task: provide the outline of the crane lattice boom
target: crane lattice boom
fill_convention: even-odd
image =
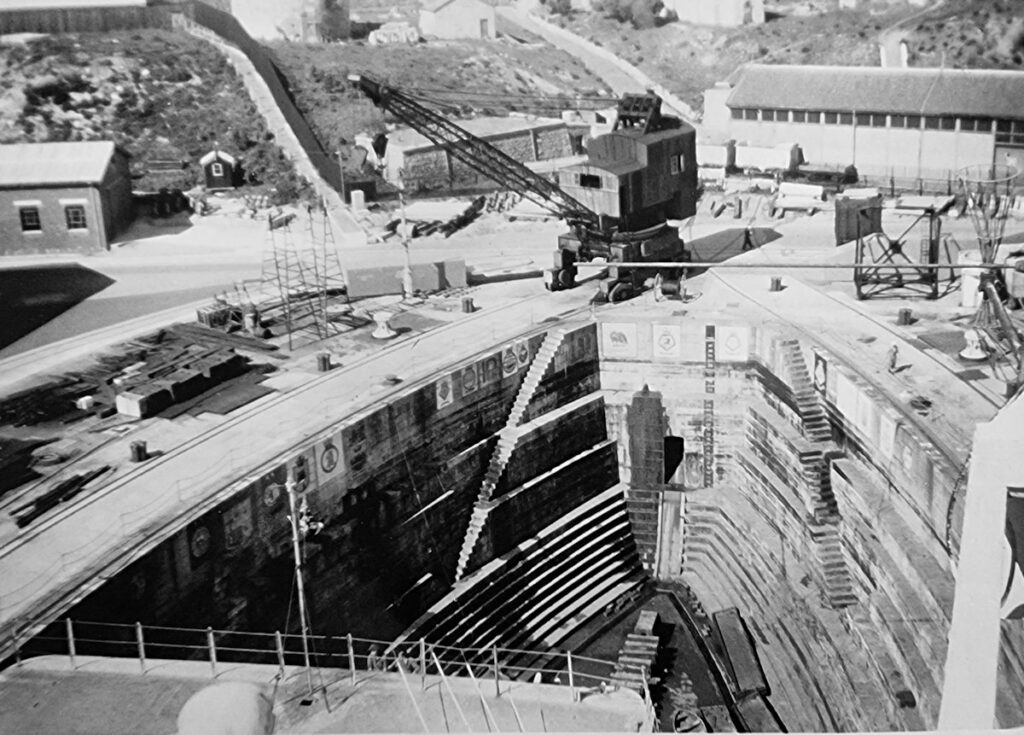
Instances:
[[[469,167],[505,187],[524,196],[539,206],[565,219],[569,224],[593,230],[599,226],[599,216],[587,207],[561,190],[558,186],[484,140],[475,136],[396,89],[362,75],[352,74],[348,78],[377,105],[390,112],[435,144],[444,148],[454,157]]]

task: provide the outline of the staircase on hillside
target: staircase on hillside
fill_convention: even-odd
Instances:
[[[810,503],[808,526],[816,551],[822,583],[829,603],[834,608],[846,607],[857,602],[853,587],[853,581],[843,552],[840,531],[841,516],[831,482],[831,466],[833,459],[843,454],[833,442],[830,426],[797,340],[793,339],[782,342],[786,377],[793,391],[805,438],[812,444],[811,450],[800,454],[803,479]]]
[[[461,580],[465,573],[474,549],[493,505],[492,495],[514,451],[519,436],[515,430],[524,417],[526,409],[534,395],[566,334],[566,328],[558,328],[547,333],[521,384],[504,426],[498,433],[498,441],[491,455],[478,496],[475,502],[459,556],[455,577],[456,582]]]

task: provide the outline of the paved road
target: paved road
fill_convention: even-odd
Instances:
[[[916,13],[882,30],[879,35],[879,43],[884,52],[882,59],[882,66],[890,68],[898,68],[903,67],[901,51],[901,44],[908,32],[907,26],[912,22],[919,19],[944,5],[944,0],[937,0],[936,2]]]
[[[384,387],[379,376],[394,372],[405,378],[405,385],[428,377],[440,367],[476,353],[481,345],[492,345],[523,331],[524,326],[583,307],[591,297],[591,289],[576,289],[521,301],[501,309],[490,309],[376,353],[362,361],[340,369],[236,417],[166,455],[144,465],[81,502],[38,523],[0,550],[0,658],[11,651],[13,632],[53,619],[190,519],[204,513],[230,492],[230,484],[262,463],[268,463],[311,436],[365,406],[402,388]]]
[[[656,81],[651,79],[638,69],[621,60],[616,64],[585,40],[563,29],[555,29],[541,22],[525,10],[515,6],[501,6],[496,9],[508,20],[542,37],[545,41],[577,58],[593,73],[600,78],[618,95],[642,92],[646,89],[657,86]],[[671,107],[688,122],[695,125],[696,116],[695,111],[672,95],[673,99],[665,99],[667,106]]]

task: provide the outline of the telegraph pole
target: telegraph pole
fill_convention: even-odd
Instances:
[[[305,668],[307,677],[308,692],[309,696],[313,697],[313,682],[309,651],[308,636],[308,615],[305,602],[301,543],[296,498],[296,485],[293,468],[289,467],[285,486],[289,502],[290,518],[292,537],[299,612],[301,623],[301,634]]]

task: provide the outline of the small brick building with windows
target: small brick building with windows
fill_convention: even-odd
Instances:
[[[111,239],[129,226],[134,216],[128,155],[109,141],[32,143],[0,145],[0,254],[16,254],[50,252],[94,252],[108,250]]]
[[[1024,167],[1024,72],[1004,70],[811,66],[745,64],[726,81],[705,92],[703,130],[710,143],[732,139],[758,146],[798,143],[809,164],[855,165],[861,174],[945,179],[966,165],[997,163]]]

